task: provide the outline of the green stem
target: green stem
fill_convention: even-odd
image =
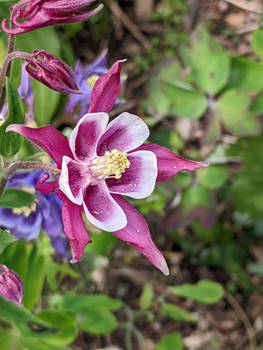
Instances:
[[[57,167],[39,162],[14,162],[3,169],[2,173],[2,177],[0,183],[0,198],[3,193],[7,183],[9,176],[16,172],[18,170],[39,169],[52,172],[56,175],[60,173],[60,171]]]

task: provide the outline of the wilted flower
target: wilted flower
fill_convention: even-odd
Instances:
[[[70,67],[64,62],[48,52],[43,50],[34,50],[30,56],[27,60],[27,64],[25,66],[26,71],[34,78],[51,89],[60,92],[68,94],[70,93],[77,94],[81,93],[74,73]]]
[[[20,0],[17,4],[10,7],[11,15],[11,28],[7,28],[8,20],[4,19],[2,23],[2,29],[9,34],[19,34],[24,33],[48,26],[63,23],[71,23],[84,21],[99,11],[102,7],[102,4],[95,9],[87,12],[80,11],[95,1],[93,0]]]
[[[44,176],[38,184],[37,189],[43,193],[56,192],[63,202],[62,213],[65,233],[70,240],[73,256],[73,263],[83,256],[85,246],[91,241],[83,223],[81,214],[83,210],[88,219],[96,226],[106,231],[110,231],[119,238],[133,246],[142,253],[158,268],[167,276],[168,268],[162,255],[151,239],[148,227],[143,217],[126,201],[120,195],[125,195],[132,198],[144,198],[150,195],[154,188],[156,180],[162,181],[166,180],[182,170],[192,171],[208,164],[183,159],[164,147],[152,144],[142,145],[149,135],[148,128],[141,118],[128,113],[124,113],[108,124],[109,117],[105,112],[109,111],[112,107],[120,90],[120,74],[121,60],[111,68],[108,74],[102,76],[96,83],[92,92],[89,113],[80,120],[71,135],[69,140],[58,131],[50,126],[34,129],[20,125],[10,125],[6,131],[14,131],[28,138],[46,151],[53,158],[61,172],[53,182],[45,182],[49,176]]]
[[[22,300],[24,291],[23,284],[23,283],[20,277],[13,271],[6,266],[2,264],[0,264],[0,296],[9,301],[15,302],[18,306],[22,306]]]
[[[74,72],[76,76],[78,84],[83,94],[79,95],[74,94],[69,96],[69,101],[66,107],[66,113],[72,113],[76,107],[80,107],[79,108],[78,112],[74,114],[75,119],[78,120],[82,116],[87,113],[89,108],[90,102],[90,98],[92,90],[95,84],[99,77],[107,73],[108,71],[106,67],[107,61],[107,50],[104,50],[98,58],[91,64],[85,68],[83,66],[79,60],[77,63]]]
[[[59,255],[67,258],[68,254],[66,249],[67,241],[63,233],[63,228],[61,212],[61,208],[62,204],[58,197],[54,194],[43,194],[35,191],[35,187],[39,179],[43,175],[43,171],[38,170],[31,172],[24,172],[13,174],[8,181],[7,186],[11,188],[17,188],[35,194],[35,199],[31,205],[27,207],[15,208],[0,208],[0,226],[1,226],[10,230],[11,234],[18,238],[23,238],[29,240],[33,239],[38,236],[42,228],[48,235],[54,248]]]

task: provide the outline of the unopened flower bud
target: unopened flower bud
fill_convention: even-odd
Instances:
[[[8,20],[4,18],[2,25],[3,30],[9,34],[19,34],[29,32],[44,27],[56,24],[65,23],[71,23],[84,21],[99,11],[104,6],[101,5],[94,9],[86,12],[80,11],[95,1],[93,0],[22,0],[10,7],[11,15],[11,28],[7,28]]]
[[[26,69],[29,74],[34,78],[51,89],[60,92],[68,94],[77,94],[81,93],[74,73],[70,67],[60,59],[44,50],[34,50],[32,54],[30,59],[27,59]]]
[[[23,283],[20,277],[13,271],[6,266],[1,264],[0,265],[0,296],[9,301],[15,302],[18,306],[22,306],[22,300],[24,291],[23,284]]]

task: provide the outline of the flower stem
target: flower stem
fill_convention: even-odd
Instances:
[[[2,176],[0,183],[0,198],[3,193],[7,183],[9,176],[16,172],[18,170],[39,169],[52,172],[56,175],[60,173],[60,171],[57,167],[39,162],[15,162],[10,164],[5,168],[3,169]]]

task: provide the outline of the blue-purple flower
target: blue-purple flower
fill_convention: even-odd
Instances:
[[[20,239],[23,238],[29,240],[36,238],[42,229],[47,233],[56,252],[63,257],[68,258],[67,247],[67,240],[63,232],[61,209],[62,204],[58,197],[54,194],[44,194],[35,191],[35,187],[39,179],[43,174],[43,171],[39,170],[31,172],[23,172],[12,175],[8,181],[7,187],[20,189],[35,194],[35,201],[28,207],[16,208],[0,208],[0,225],[5,228],[10,230],[11,234]]]
[[[90,100],[91,92],[95,84],[99,77],[107,73],[108,71],[106,67],[107,63],[107,50],[104,50],[94,62],[85,68],[83,66],[79,60],[75,67],[75,76],[76,74],[78,84],[82,93],[81,95],[72,94],[69,98],[69,101],[66,107],[66,113],[74,113],[75,120],[79,120],[81,115],[82,116],[88,112],[90,104]],[[74,110],[78,107],[78,111]]]

